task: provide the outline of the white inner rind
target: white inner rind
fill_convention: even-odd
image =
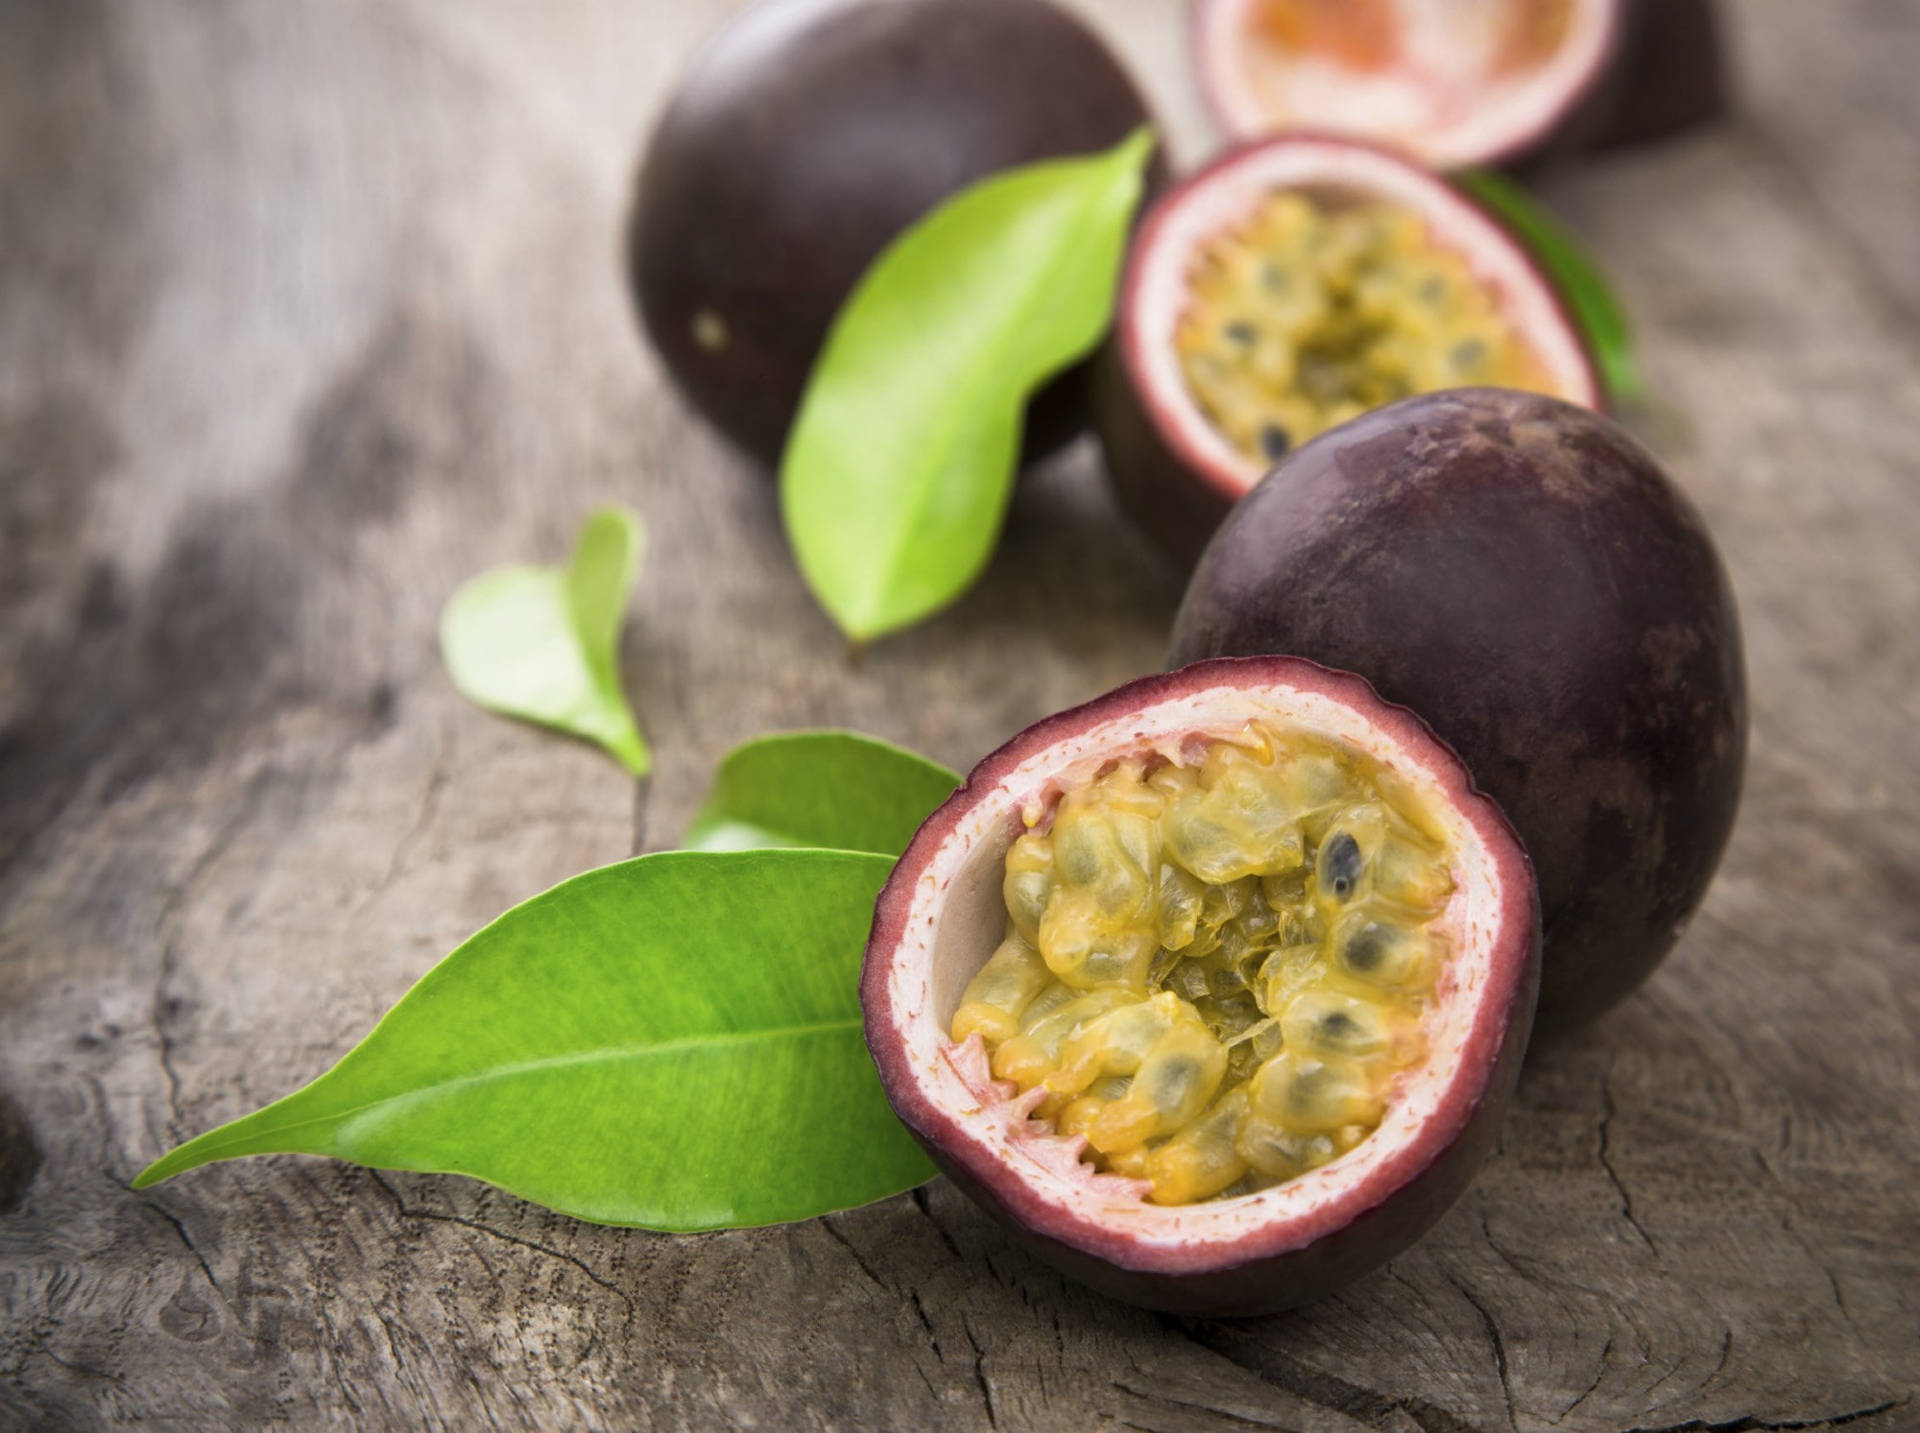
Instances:
[[[1427,1121],[1459,1116],[1478,1091],[1447,1098],[1456,1081],[1484,1079],[1484,1071],[1464,1069],[1462,1054],[1479,1014],[1501,928],[1501,896],[1494,853],[1416,752],[1355,710],[1318,691],[1277,684],[1261,688],[1217,687],[1168,700],[1097,725],[1032,756],[965,812],[918,878],[889,977],[889,1005],[909,1075],[924,1098],[1035,1198],[1059,1211],[1125,1234],[1141,1248],[1192,1251],[1211,1242],[1227,1243],[1337,1201],[1417,1137]],[[1402,1075],[1382,1122],[1355,1150],[1285,1184],[1237,1198],[1164,1208],[1143,1201],[1144,1185],[1075,1163],[1085,1137],[1062,1137],[1027,1117],[1034,1101],[987,1082],[978,1043],[956,1049],[949,1039],[950,1022],[965,987],[1000,939],[1007,919],[1002,890],[1006,852],[1026,820],[1044,813],[1062,791],[1088,782],[1114,757],[1156,751],[1175,761],[1191,737],[1222,738],[1241,733],[1250,720],[1310,731],[1344,742],[1387,766],[1420,798],[1446,834],[1456,888],[1448,905],[1429,927],[1453,946],[1422,1025],[1430,1051],[1423,1062]]]
[[[1405,53],[1386,69],[1364,73],[1317,54],[1287,55],[1251,39],[1258,0],[1206,0],[1199,17],[1199,51],[1220,117],[1234,135],[1248,137],[1299,127],[1394,143],[1435,169],[1490,162],[1522,148],[1547,132],[1596,80],[1612,42],[1613,6],[1603,0],[1575,3],[1562,44],[1540,64],[1497,75],[1492,68],[1504,24],[1516,1],[1394,0]]]
[[[1270,466],[1238,450],[1196,403],[1179,364],[1175,333],[1189,304],[1189,275],[1197,248],[1244,220],[1274,191],[1294,189],[1396,203],[1424,217],[1431,242],[1457,252],[1476,279],[1495,295],[1497,310],[1534,352],[1558,397],[1595,409],[1601,404],[1592,366],[1554,291],[1506,231],[1453,188],[1391,155],[1344,143],[1293,139],[1251,149],[1203,174],[1160,208],[1138,249],[1123,337],[1164,436],[1226,494],[1238,496],[1258,482]]]

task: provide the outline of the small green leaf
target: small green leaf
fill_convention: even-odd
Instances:
[[[938,207],[885,250],[844,305],[815,368],[781,465],[784,522],[802,573],[826,610],[851,638],[862,642],[906,626],[952,602],[975,579],[991,555],[1011,489],[1026,400],[1044,380],[1090,350],[1109,326],[1121,260],[1154,140],[1144,128],[1104,155],[1026,165],[988,177]]]
[[[651,757],[624,696],[619,673],[618,642],[627,596],[637,573],[645,538],[640,518],[626,509],[610,506],[592,513],[581,528],[570,562],[563,568],[515,564],[496,568],[470,579],[456,591],[443,610],[439,632],[443,659],[457,688],[473,702],[492,711],[559,729],[600,743],[638,777],[648,774]]]
[[[279,1151],[327,1155],[377,1167],[468,1174],[566,1214],[600,1222],[679,1231],[783,1222],[872,1201],[924,1182],[934,1171],[886,1104],[865,1046],[856,986],[874,900],[893,863],[881,855],[823,850],[653,854],[583,874],[505,913],[434,967],[334,1069],[290,1096],[173,1150],[135,1178],[139,1188],[213,1160]]]
[[[1637,403],[1645,394],[1636,358],[1630,320],[1601,268],[1576,235],[1513,181],[1491,171],[1465,171],[1452,176],[1458,184],[1495,214],[1535,256],[1565,300],[1600,369],[1604,387],[1614,404]]]
[[[959,775],[898,746],[850,731],[805,731],[770,735],[740,745],[723,758],[705,802],[687,830],[683,844],[687,849],[726,850],[778,847],[823,847],[899,856],[921,821],[959,786]]]

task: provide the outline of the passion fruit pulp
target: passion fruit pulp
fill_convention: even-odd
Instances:
[[[1600,403],[1600,386],[1584,344],[1551,285],[1508,231],[1459,190],[1396,155],[1345,140],[1291,135],[1237,150],[1156,200],[1136,237],[1122,281],[1114,332],[1095,369],[1094,410],[1112,484],[1123,509],[1178,562],[1189,566],[1232,504],[1291,449],[1358,413],[1413,393],[1478,383],[1533,388],[1589,405]]]
[[[916,836],[880,898],[861,985],[869,1043],[890,1101],[943,1169],[1042,1257],[1111,1295],[1176,1312],[1265,1312],[1314,1298],[1393,1256],[1455,1199],[1488,1148],[1527,1040],[1537,967],[1536,906],[1528,861],[1494,804],[1474,791],[1463,766],[1410,712],[1384,704],[1363,681],[1293,658],[1209,662],[1132,684],[1032,728],[984,761]]]
[[[1730,835],[1744,771],[1748,712],[1739,624],[1726,573],[1699,513],[1625,430],[1595,413],[1540,395],[1478,388],[1412,398],[1347,423],[1287,458],[1241,503],[1205,551],[1177,617],[1170,662],[1265,651],[1299,654],[1361,673],[1387,698],[1418,709],[1513,820],[1537,870],[1546,926],[1540,1026],[1561,1029],[1593,1019],[1642,982],[1671,948],[1702,898]]]
[[[1148,120],[1147,109],[1124,71],[1084,25],[1043,0],[761,0],[723,30],[694,62],[654,132],[637,179],[627,241],[631,283],[643,325],[669,374],[698,410],[739,446],[768,465],[777,462],[815,357],[841,304],[885,245],[941,201],[992,172],[1018,164],[1108,148]],[[1035,403],[1036,447],[1070,435],[1081,423],[1078,385],[1065,382]]]
[[[1237,140],[1307,128],[1393,145],[1429,167],[1443,170],[1509,161],[1565,146],[1601,125],[1612,100],[1611,73],[1622,34],[1622,0],[1227,0],[1197,0],[1193,51],[1204,91],[1223,129]]]

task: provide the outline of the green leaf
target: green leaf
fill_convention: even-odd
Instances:
[[[1144,128],[1104,155],[1026,165],[988,177],[938,207],[885,250],[844,305],[815,368],[784,456],[780,485],[785,524],[802,573],[825,609],[851,638],[862,642],[906,626],[951,603],[978,576],[991,554],[1011,491],[1026,400],[1044,380],[1090,350],[1110,324],[1119,268],[1154,140]]]
[[[652,760],[623,693],[618,666],[618,640],[627,596],[638,570],[645,537],[640,518],[626,509],[610,506],[592,513],[581,528],[570,562],[562,568],[516,564],[492,569],[463,583],[443,609],[439,634],[443,659],[455,686],[474,703],[495,712],[552,727],[602,744],[636,776],[646,776]]]
[[[879,854],[810,850],[653,854],[580,875],[504,914],[434,967],[334,1069],[292,1095],[175,1149],[137,1176],[136,1189],[214,1160],[278,1151],[327,1155],[377,1167],[468,1174],[563,1213],[594,1221],[680,1231],[779,1223],[871,1201],[924,1182],[934,1171],[887,1106],[863,1040],[857,981],[874,900],[893,863]]]
[[[770,735],[740,745],[723,758],[705,802],[687,830],[683,844],[687,849],[730,850],[776,847],[821,847],[871,852],[897,857],[924,818],[953,792],[962,779],[957,774],[900,747],[851,731],[805,731]]]
[[[1645,393],[1636,358],[1630,320],[1600,266],[1576,235],[1513,181],[1491,171],[1465,171],[1452,176],[1458,184],[1495,214],[1535,256],[1565,300],[1600,369],[1603,386],[1615,404],[1636,404]]]

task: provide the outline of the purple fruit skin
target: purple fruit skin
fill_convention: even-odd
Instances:
[[[1719,25],[1711,0],[1627,0],[1618,55],[1614,63],[1608,112],[1589,146],[1596,149],[1622,148],[1661,141],[1718,119],[1728,108],[1728,84]]]
[[[1471,389],[1415,397],[1365,415],[1301,447],[1244,499],[1206,549],[1176,619],[1171,665],[1222,655],[1290,653],[1366,676],[1387,700],[1409,706],[1463,757],[1477,784],[1506,810],[1535,865],[1546,926],[1538,1029],[1559,1031],[1595,1018],[1642,982],[1669,950],[1702,898],[1733,828],[1744,770],[1748,722],[1743,650],[1731,586],[1700,515],[1635,441],[1613,421],[1559,400],[1503,390]]]
[[[993,171],[1033,160],[1106,149],[1150,119],[1145,105],[1123,69],[1081,23],[1042,0],[764,0],[726,27],[696,60],[654,133],[638,176],[626,241],[630,281],[646,332],[669,372],[696,408],[749,454],[776,463],[815,357],[842,302],[888,242],[942,200]],[[1037,447],[1069,438],[1081,424],[1078,374],[1044,392],[1033,416]],[[696,315],[718,314],[728,330],[725,347],[705,348],[696,337]]]
[[[1110,336],[1093,358],[1087,387],[1090,415],[1102,449],[1105,468],[1115,500],[1136,531],[1147,537],[1182,574],[1192,570],[1207,542],[1232,507],[1232,501],[1196,473],[1169,447],[1140,397],[1115,338]]]

